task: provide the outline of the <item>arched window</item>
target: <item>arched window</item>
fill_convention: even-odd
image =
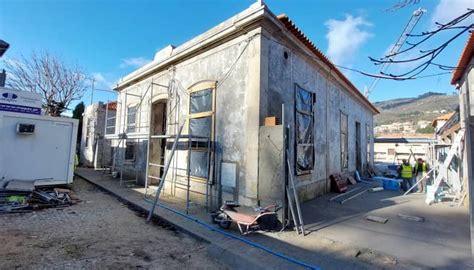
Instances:
[[[199,139],[200,142],[194,143],[192,145],[190,168],[190,175],[196,178],[204,180],[209,178],[209,166],[211,158],[211,154],[208,150],[207,144],[207,140],[212,143],[214,139],[215,113],[215,97],[216,81],[203,81],[194,85],[189,88],[190,95],[189,102],[188,125],[188,134]]]

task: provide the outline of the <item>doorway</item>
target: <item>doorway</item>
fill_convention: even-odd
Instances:
[[[149,168],[149,175],[151,175],[149,184],[158,184],[159,180],[156,178],[162,177],[165,161],[166,139],[162,138],[158,139],[152,139],[150,142],[150,152],[149,163],[152,164]],[[167,105],[166,100],[158,100],[152,104],[151,113],[152,113],[150,126],[152,135],[166,135],[167,119]]]
[[[355,148],[356,154],[355,152],[356,162],[356,169],[360,174],[362,170],[361,147],[361,127],[360,122],[357,122],[356,120],[356,143]]]

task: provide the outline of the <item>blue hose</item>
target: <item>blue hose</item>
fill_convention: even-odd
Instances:
[[[321,268],[317,266],[314,266],[287,256],[278,252],[272,250],[267,247],[254,242],[243,238],[222,230],[214,227],[206,223],[201,221],[197,218],[186,214],[165,205],[158,202],[157,205],[179,215],[197,223],[203,226],[212,231],[220,233],[226,236],[240,241],[257,248],[267,252],[273,255],[281,258],[298,265],[311,269],[316,270],[320,270]],[[155,203],[150,200],[145,198],[144,200],[149,203]]]

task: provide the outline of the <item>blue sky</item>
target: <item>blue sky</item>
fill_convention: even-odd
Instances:
[[[68,62],[80,64],[91,79],[95,77],[99,88],[110,89],[111,84],[153,58],[155,52],[169,44],[178,45],[207,30],[251,5],[255,1],[245,0],[191,0],[187,1],[103,0],[36,1],[28,0],[2,0],[0,4],[0,38],[10,43],[11,47],[3,59],[16,58],[22,54],[27,55],[34,51],[46,50],[60,56]],[[415,33],[434,28],[433,21],[446,21],[465,11],[468,6],[474,7],[474,0],[421,0],[418,5],[404,8],[395,12],[385,11],[400,0],[345,0],[296,1],[269,0],[264,1],[275,14],[286,13],[310,39],[337,64],[373,73],[378,72],[378,68],[368,60],[368,56],[381,57],[397,39],[415,9],[421,7],[428,11],[414,30]],[[415,96],[428,91],[451,93],[456,90],[449,84],[450,74],[411,81],[381,81],[370,97],[372,101]],[[437,62],[455,66],[467,38],[466,34],[447,48]],[[344,71],[358,88],[362,90],[371,83],[372,79],[356,73]],[[105,100],[114,99],[114,95],[102,92],[95,94],[95,99]],[[409,65],[390,66],[390,72],[401,72],[410,67]],[[86,104],[90,104],[90,90],[82,97]],[[425,75],[443,72],[437,69],[427,70]]]

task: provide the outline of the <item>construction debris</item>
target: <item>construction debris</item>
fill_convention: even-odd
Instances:
[[[78,197],[69,189],[57,188],[34,188],[30,191],[26,190],[18,190],[16,185],[14,190],[8,187],[4,188],[0,188],[0,214],[11,213],[23,213],[46,208],[67,207],[80,201]]]
[[[330,178],[333,183],[332,187],[333,186],[337,192],[342,193],[347,191],[347,180],[343,179],[342,175],[340,173],[336,173],[331,175],[330,174]]]
[[[371,189],[370,188],[370,192],[377,192],[382,191],[385,189],[382,187],[375,187]]]
[[[348,176],[347,178],[349,182],[353,185],[357,184],[357,182],[352,176]]]
[[[402,214],[398,214],[398,218],[399,217],[406,220],[414,221],[419,222],[423,222],[424,220],[424,218],[422,217],[406,215]]]
[[[342,204],[343,204],[348,201],[361,195],[368,191],[368,190],[372,188],[367,188],[369,189],[363,189],[365,190],[358,192],[360,193],[357,193],[352,196],[341,201],[339,202]]]
[[[366,218],[367,220],[379,223],[385,224],[388,220],[388,218],[386,218],[375,216],[366,216]]]

